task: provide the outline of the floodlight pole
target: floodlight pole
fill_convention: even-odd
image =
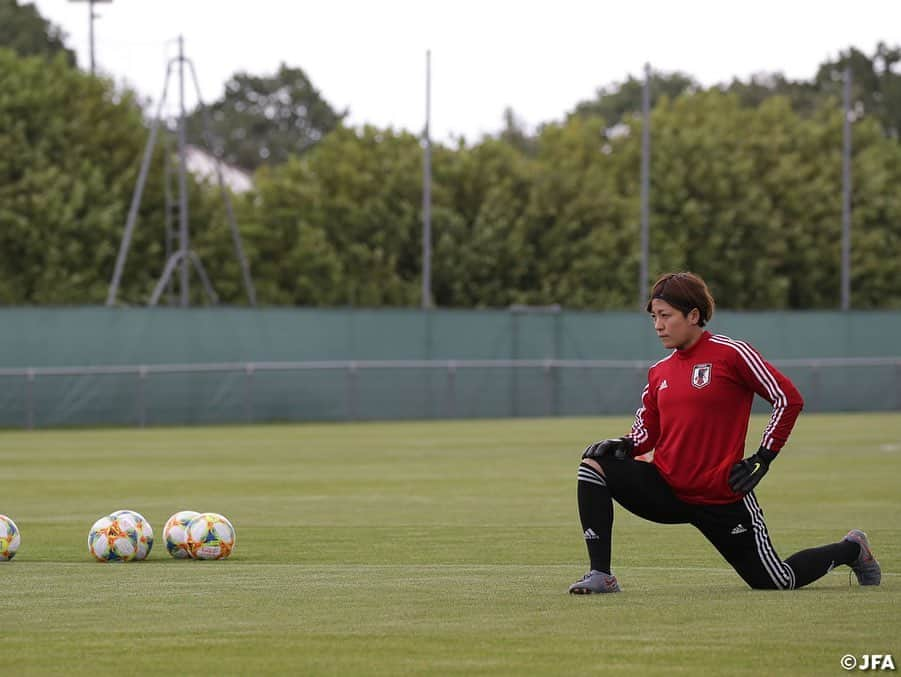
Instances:
[[[851,147],[852,143],[851,134],[851,100],[852,72],[850,65],[846,67],[844,75],[843,108],[843,143],[842,166],[842,229],[841,252],[841,309],[845,311],[849,310],[851,305],[850,270],[851,230]]]
[[[95,61],[94,38],[94,21],[98,16],[94,11],[94,4],[100,2],[109,3],[113,0],[87,0],[89,7],[89,39],[90,61],[90,71],[91,75],[95,75]],[[75,2],[83,1],[85,0],[69,0]]]
[[[89,0],[89,32],[90,54],[90,69],[91,75],[95,75],[95,61],[94,38],[94,21],[96,16],[94,12],[94,0]]]
[[[431,152],[430,129],[430,50],[426,50],[426,113],[423,137],[423,198],[422,265],[422,282],[421,303],[423,310],[432,307],[431,286]]]
[[[649,238],[649,182],[650,148],[650,66],[647,62],[644,68],[644,83],[642,91],[642,134],[640,179],[641,183],[640,194],[640,263],[638,293],[638,307],[643,310],[646,301],[648,278]]]

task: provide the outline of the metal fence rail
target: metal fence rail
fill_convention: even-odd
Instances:
[[[51,408],[57,413],[44,419],[44,425],[125,424],[143,426],[153,423],[202,422],[208,419],[151,414],[183,395],[182,410],[193,408],[214,411],[220,402],[220,415],[209,414],[209,421],[248,422],[275,420],[298,420],[398,418],[461,418],[484,415],[547,416],[633,412],[651,362],[640,360],[586,360],[536,359],[465,360],[353,360],[34,367],[0,369],[0,385],[6,394],[0,405],[8,413],[0,418],[0,426],[38,428],[42,409]],[[814,410],[901,410],[901,356],[772,360],[795,381]],[[203,396],[184,392],[186,380],[171,384],[151,396],[147,391],[158,376],[222,375],[215,385],[216,397],[202,403]],[[319,416],[310,405],[295,412],[274,408],[271,402],[292,396],[302,400],[328,400],[339,403]],[[98,382],[72,387],[71,379],[106,377],[135,377],[130,386],[119,379],[111,385]],[[300,392],[304,374],[331,373],[329,379]],[[78,410],[85,396],[107,402],[89,416]],[[265,375],[294,375],[288,383],[256,384]],[[470,381],[466,388],[458,383],[464,376]],[[385,405],[385,392],[396,406]],[[48,388],[38,396],[37,389],[46,383]],[[364,375],[369,380],[366,389],[360,382]],[[21,390],[13,385],[20,379]]]

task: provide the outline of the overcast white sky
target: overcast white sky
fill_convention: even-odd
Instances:
[[[115,0],[110,4],[95,4],[95,54],[98,68],[156,102],[161,94],[168,59],[177,54],[176,37],[184,35],[187,56],[194,61],[205,102],[220,97],[226,80],[238,70],[261,75],[275,72],[280,62],[303,68],[327,101],[337,109],[349,109],[349,123],[421,131],[425,120],[425,51],[432,50],[432,136],[443,141],[463,134],[470,142],[501,129],[503,111],[509,105],[528,126],[561,119],[578,102],[592,97],[597,88],[641,74],[644,62],[664,71],[680,70],[709,85],[760,72],[782,72],[791,78],[811,79],[820,63],[851,45],[871,54],[879,41],[901,45],[901,0],[761,0],[739,3],[726,0],[647,0],[643,2],[588,0],[323,0],[312,2],[290,0]],[[42,15],[63,29],[82,66],[89,66],[89,12],[86,0],[33,0]],[[189,107],[197,100],[189,83]]]

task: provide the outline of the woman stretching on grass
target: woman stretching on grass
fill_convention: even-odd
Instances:
[[[620,592],[620,587],[610,568],[613,513],[612,498],[632,513],[650,521],[667,524],[691,524],[703,534],[750,587],[758,589],[796,589],[817,580],[838,565],[850,565],[861,585],[879,585],[882,573],[863,531],[852,529],[840,542],[801,551],[782,561],[770,542],[762,512],[753,491],[787,440],[804,403],[796,387],[748,344],[703,330],[713,313],[715,303],[703,279],[692,273],[666,274],[655,283],[647,307],[659,339],[672,353],[649,369],[647,384],[630,433],[624,437],[596,442],[584,451],[578,473],[578,506],[592,570],[569,588],[571,594]],[[773,411],[757,452],[742,460],[752,402],[755,392],[773,405]],[[633,458],[653,450],[655,455],[650,463]]]

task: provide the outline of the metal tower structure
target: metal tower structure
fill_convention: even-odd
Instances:
[[[177,130],[178,150],[178,249],[170,253],[171,228],[169,209],[171,198],[168,169],[169,157],[166,158],[167,166],[166,188],[167,194],[166,224],[167,262],[147,305],[155,306],[178,266],[179,272],[179,303],[183,308],[189,305],[190,266],[194,266],[210,302],[214,304],[218,302],[218,298],[199,257],[190,247],[190,235],[188,225],[189,211],[186,162],[185,67],[189,68],[196,92],[198,106],[202,112],[205,145],[215,160],[217,181],[231,231],[236,254],[242,271],[244,285],[249,304],[256,306],[255,291],[235,218],[229,193],[225,186],[219,154],[214,145],[207,109],[203,106],[199,84],[193,63],[184,56],[184,42],[180,35],[178,56],[169,60],[162,93],[146,145],[106,301],[107,306],[114,306],[133,233],[158,133],[172,72],[177,66],[179,93],[179,113]]]

